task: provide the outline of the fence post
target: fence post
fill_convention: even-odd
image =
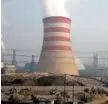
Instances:
[[[73,78],[73,82],[72,93],[73,91],[72,96],[72,101],[74,104],[74,80]]]
[[[66,74],[63,76],[65,77],[64,82],[64,102],[66,102],[66,82],[67,84],[66,79]]]

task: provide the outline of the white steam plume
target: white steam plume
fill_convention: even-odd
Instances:
[[[3,9],[2,7],[1,16],[1,51],[4,55],[5,51],[5,47],[4,43],[2,39],[3,39],[2,34],[5,26],[8,25],[4,18],[4,14]],[[5,1],[6,2],[10,0],[1,0],[2,5],[4,5]]]
[[[4,21],[4,16],[3,11],[2,9],[1,17],[1,33],[3,30],[6,25],[7,25],[5,19]],[[4,53],[5,53],[5,47],[4,43],[2,39],[3,39],[2,34],[2,33],[1,34],[1,52]]]
[[[1,36],[1,52],[4,53],[5,53],[5,47],[4,43],[2,39],[2,34]]]
[[[69,16],[65,8],[65,4],[67,0],[41,0],[41,1],[43,8],[43,15],[44,17],[55,16],[62,16],[69,17]]]
[[[43,17],[55,16],[59,16],[70,17],[68,13],[68,10],[70,12],[75,10],[76,7],[80,4],[81,4],[81,2],[87,1],[85,0],[41,0],[41,2],[43,9]],[[67,7],[68,9],[69,10],[66,9]]]
[[[3,30],[3,26],[4,28],[5,22],[3,12],[2,10],[1,17],[1,33]],[[5,47],[4,43],[2,39],[3,39],[2,34],[1,35],[1,52],[4,53],[5,53]]]
[[[79,58],[75,57],[75,62],[77,66],[78,70],[85,70],[85,68],[83,64]]]

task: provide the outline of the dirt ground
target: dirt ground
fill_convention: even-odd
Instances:
[[[108,97],[106,97],[104,98],[98,99],[93,101],[87,104],[102,104],[107,101],[108,101]]]

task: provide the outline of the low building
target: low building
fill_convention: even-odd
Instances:
[[[25,69],[26,69],[30,70],[27,72],[35,72],[36,71],[36,67],[37,63],[33,62],[29,62],[31,63],[26,63],[25,65]]]
[[[16,72],[16,66],[11,64],[7,64],[4,66],[5,74],[17,73]]]
[[[4,68],[4,62],[1,62],[1,68]]]

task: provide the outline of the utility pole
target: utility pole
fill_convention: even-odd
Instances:
[[[107,58],[107,70],[108,68],[108,56]]]
[[[4,53],[1,53],[1,60],[3,63],[5,59],[4,58],[5,54],[4,56]]]
[[[32,55],[32,63],[36,62],[35,61],[34,59],[34,55]]]
[[[108,77],[108,56],[107,58],[107,64],[106,69],[107,67],[106,71]]]
[[[97,69],[98,67],[98,54],[96,53],[94,53],[93,58],[93,68]]]
[[[63,76],[65,77],[64,82],[64,103],[66,100],[66,74]]]
[[[73,78],[72,90],[73,94],[72,92],[72,101],[74,104],[74,80]]]
[[[32,55],[32,59],[31,62],[32,66],[30,70],[32,72],[36,71],[35,70],[35,62],[34,57],[36,56]]]
[[[12,63],[14,65],[16,65],[16,49],[13,49]]]

